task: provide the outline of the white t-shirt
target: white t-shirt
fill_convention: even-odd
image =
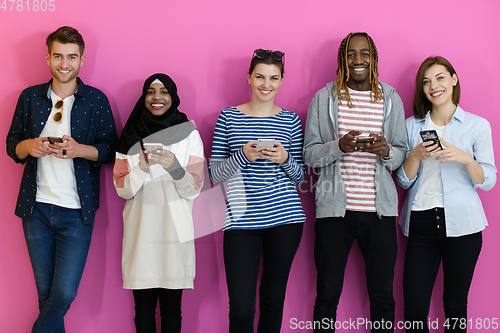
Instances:
[[[79,196],[77,190],[73,159],[63,159],[57,158],[52,155],[48,155],[37,159],[37,184],[36,201],[74,209],[80,209],[81,207]],[[61,137],[65,135],[71,136],[70,124],[71,112],[75,97],[72,95],[64,99],[63,112],[61,123],[54,121],[54,115],[59,111],[53,106],[61,99],[52,91],[50,91],[53,108],[41,133],[41,137],[46,137],[50,136]]]
[[[436,155],[427,159],[421,161],[421,172],[419,176],[419,186],[412,207],[412,211],[421,211],[431,209],[437,207],[444,207],[444,202],[443,189],[440,165],[439,161],[436,160]],[[430,130],[434,129],[440,137],[444,137],[446,126],[438,126],[432,122],[430,115],[425,122],[425,128]]]

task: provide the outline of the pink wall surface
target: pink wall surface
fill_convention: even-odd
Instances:
[[[0,38],[2,46],[0,80],[1,133],[6,136],[18,96],[24,87],[48,81],[51,77],[45,61],[45,37],[61,25],[75,26],[86,40],[86,61],[79,74],[85,83],[98,87],[108,95],[120,133],[140,93],[144,79],[154,72],[166,72],[176,81],[181,99],[180,109],[195,121],[204,141],[206,158],[210,156],[213,129],[219,113],[224,107],[247,102],[250,97],[245,74],[254,48],[282,49],[286,54],[285,80],[276,100],[277,104],[298,114],[305,125],[309,102],[317,91],[335,77],[337,49],[341,41],[350,31],[367,31],[378,46],[380,79],[395,87],[404,101],[407,117],[411,115],[414,78],[419,65],[428,55],[441,55],[449,59],[457,70],[462,86],[462,107],[489,120],[493,128],[493,140],[496,148],[500,142],[498,100],[500,69],[498,64],[500,20],[500,3],[496,0],[345,1],[333,0],[286,0],[263,1],[203,0],[168,1],[52,0],[54,11],[41,11],[47,3],[34,12],[34,0],[21,2],[0,1]],[[134,332],[132,292],[122,289],[121,269],[122,211],[124,201],[116,195],[112,182],[112,165],[106,165],[101,172],[101,208],[97,213],[93,239],[78,295],[66,317],[67,331],[74,333]],[[185,292],[183,302],[183,332],[213,333],[228,332],[228,301],[222,254],[222,233],[219,229],[224,215],[221,187],[213,187],[207,177],[204,193],[195,203],[194,212],[198,233],[206,235],[197,239],[197,276],[194,290]],[[2,184],[0,203],[4,216],[0,221],[0,333],[28,332],[38,313],[35,285],[20,220],[13,213],[23,168],[3,153],[0,157]],[[302,240],[290,274],[284,313],[282,332],[309,331],[295,328],[292,322],[312,320],[316,273],[313,260],[314,227],[315,213],[313,187],[316,178],[309,174],[300,191],[307,219]],[[500,194],[500,186],[480,194],[490,225],[484,232],[484,243],[469,296],[469,316],[474,322],[500,317],[499,212],[494,198]],[[337,318],[342,321],[370,317],[362,255],[354,245],[347,267],[344,289]],[[397,321],[403,319],[402,273],[406,241],[398,227],[399,249],[394,282]],[[435,286],[430,315],[432,320],[444,321],[441,298],[443,286],[441,272]],[[364,328],[341,331],[368,332]]]

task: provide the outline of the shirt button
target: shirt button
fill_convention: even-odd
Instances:
[[[439,220],[440,218],[440,216],[436,216],[436,219]]]
[[[440,225],[437,225],[438,230],[440,227]]]

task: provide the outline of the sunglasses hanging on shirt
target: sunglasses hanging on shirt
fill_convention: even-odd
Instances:
[[[55,103],[54,108],[58,110],[54,115],[53,119],[55,120],[53,121],[60,123],[62,122],[63,110],[64,103],[63,100],[59,100]]]

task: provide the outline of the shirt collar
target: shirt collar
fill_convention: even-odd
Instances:
[[[464,122],[465,118],[465,112],[461,107],[457,105],[456,111],[455,112],[452,118],[452,122],[453,120],[453,118],[455,118],[462,123]]]
[[[453,120],[455,119],[463,123],[464,121],[465,116],[465,112],[461,107],[457,105],[456,109],[452,117],[451,122],[455,121]],[[430,116],[430,111],[428,111],[425,118],[423,119],[418,119],[418,121],[423,122],[429,118]]]
[[[75,94],[81,97],[85,96],[88,90],[87,87],[79,77],[76,78],[78,84],[78,88]],[[53,79],[51,79],[51,80],[44,84],[40,93],[41,96],[47,96],[48,99],[50,99],[51,93],[51,87]]]

